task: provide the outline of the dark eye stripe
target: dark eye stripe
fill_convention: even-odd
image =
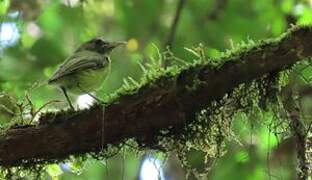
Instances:
[[[96,39],[95,42],[98,46],[99,45],[103,43],[104,42],[100,39]]]

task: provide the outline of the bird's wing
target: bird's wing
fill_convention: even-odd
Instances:
[[[83,52],[78,52],[68,58],[64,63],[60,65],[58,69],[57,69],[49,80],[49,82],[52,82],[65,76],[72,74],[76,72],[85,70],[90,69],[94,69],[101,68],[107,65],[108,63],[107,59],[108,57],[95,52],[89,51],[81,51]]]

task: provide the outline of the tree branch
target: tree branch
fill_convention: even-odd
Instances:
[[[289,85],[282,89],[283,106],[289,115],[289,125],[292,133],[295,140],[298,163],[297,174],[297,179],[300,180],[304,180],[308,179],[309,173],[308,162],[306,156],[306,142],[307,138],[304,126],[302,122],[301,121],[300,114],[300,110],[295,101],[293,98],[293,93],[290,85]]]
[[[219,68],[213,68],[207,64],[197,64],[184,69],[177,75],[165,74],[156,80],[145,85],[136,91],[136,93],[120,95],[114,102],[106,107],[105,114],[104,139],[102,137],[102,107],[96,106],[88,110],[76,112],[61,112],[56,114],[50,113],[44,114],[41,118],[41,122],[52,122],[47,124],[9,129],[5,135],[0,136],[0,165],[7,167],[18,165],[24,162],[37,162],[65,158],[72,154],[80,154],[88,152],[99,152],[103,144],[117,144],[128,138],[133,138],[149,147],[153,145],[161,129],[168,129],[171,135],[179,136],[184,126],[195,118],[195,113],[208,106],[212,100],[218,100],[231,91],[241,83],[247,82],[260,77],[268,73],[280,71],[290,67],[295,63],[307,57],[312,57],[312,27],[307,27],[295,28],[280,40],[267,42],[225,58],[226,62]]]

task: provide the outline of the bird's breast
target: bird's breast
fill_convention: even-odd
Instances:
[[[102,85],[104,81],[107,77],[110,71],[110,67],[108,66],[103,66],[103,67],[95,69],[92,69],[86,70],[78,74],[76,80],[79,85],[80,86],[82,87],[84,91],[91,92],[98,90]]]

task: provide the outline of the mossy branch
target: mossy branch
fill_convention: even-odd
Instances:
[[[44,124],[10,129],[0,137],[0,165],[7,167],[15,166],[28,162],[33,163],[65,158],[72,154],[80,154],[90,152],[99,152],[103,146],[110,144],[117,144],[129,138],[133,138],[148,147],[153,147],[161,129],[170,130],[168,135],[177,137],[181,134],[183,127],[195,119],[195,114],[214,100],[218,100],[231,91],[240,84],[257,79],[268,73],[277,72],[289,68],[298,61],[312,57],[312,27],[305,26],[294,28],[276,40],[264,42],[221,59],[225,63],[219,67],[213,67],[205,62],[196,64],[183,69],[177,74],[168,73],[146,84],[133,93],[121,95],[105,108],[104,132],[103,128],[103,110],[101,106],[95,106],[88,110],[76,112],[62,112],[55,114],[51,113],[43,114],[40,122],[51,122]]]

